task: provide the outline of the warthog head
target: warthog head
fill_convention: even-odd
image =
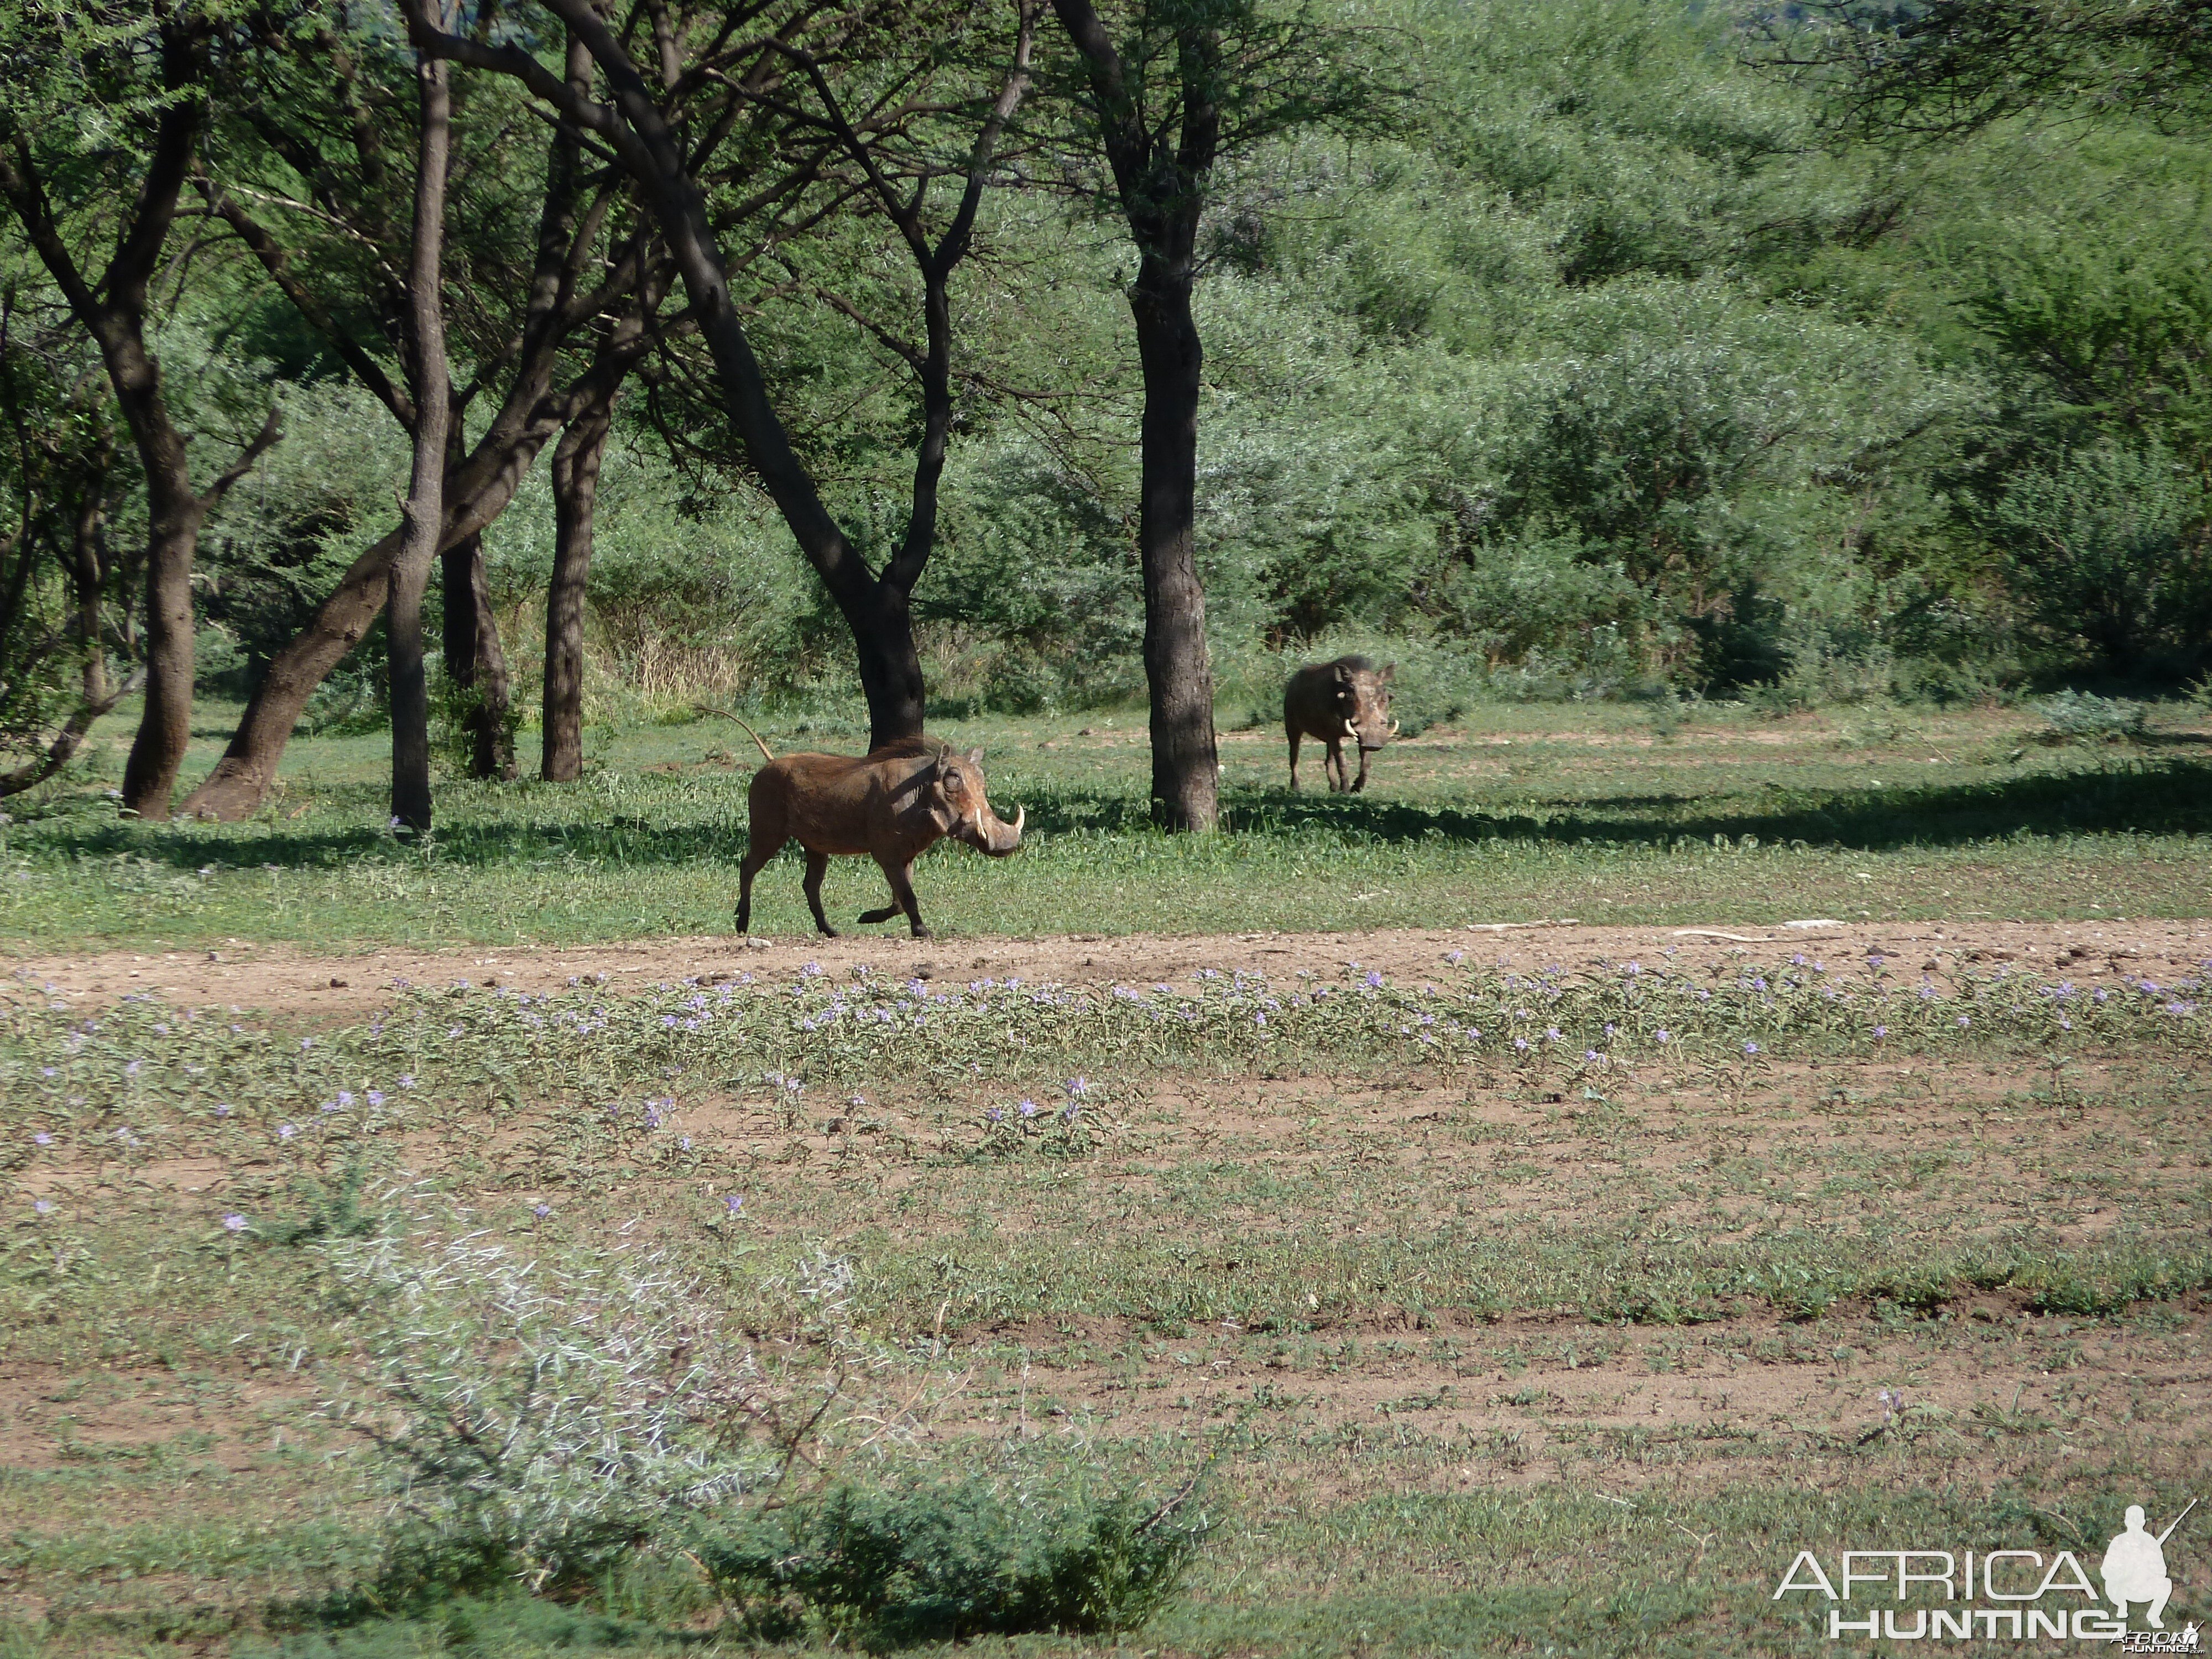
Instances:
[[[1006,857],[1019,848],[1026,810],[1018,807],[1015,820],[1010,824],[1001,820],[990,807],[980,765],[981,749],[971,749],[963,755],[947,747],[938,755],[935,765],[923,781],[927,793],[927,805],[943,833],[993,857]]]
[[[1395,673],[1395,662],[1377,668],[1364,656],[1342,659],[1331,665],[1334,714],[1344,721],[1343,737],[1364,750],[1378,750],[1396,733],[1397,722],[1389,716],[1391,696],[1389,684]]]

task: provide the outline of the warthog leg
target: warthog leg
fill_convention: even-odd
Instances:
[[[1352,792],[1363,791],[1369,776],[1370,750],[1362,745],[1359,750],[1359,767],[1356,780],[1350,786]]]
[[[827,854],[809,849],[806,855],[806,867],[803,883],[803,890],[820,933],[826,937],[837,937],[837,930],[828,921],[821,899],[821,885],[830,861]]]
[[[892,862],[879,856],[878,860],[890,887],[898,908],[903,911],[908,921],[912,936],[918,939],[930,937],[930,931],[921,917],[917,899],[910,878],[910,862]],[[864,915],[863,920],[888,920],[894,913],[890,907]]]
[[[1332,793],[1346,790],[1347,775],[1340,738],[1332,738],[1327,740],[1324,771]]]
[[[1285,726],[1289,749],[1290,788],[1294,793],[1298,788],[1297,769],[1304,733],[1296,725]]]
[[[781,850],[780,846],[763,850],[762,840],[756,839],[741,864],[740,896],[735,916],[735,931],[742,935],[749,931],[752,886],[758,872]]]

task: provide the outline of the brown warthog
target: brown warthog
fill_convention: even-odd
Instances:
[[[999,819],[988,803],[979,749],[960,754],[934,739],[915,738],[890,744],[860,757],[804,753],[769,759],[749,785],[750,846],[743,862],[735,928],[748,931],[753,878],[789,840],[797,839],[807,854],[803,890],[821,933],[837,935],[823,912],[820,888],[830,855],[872,855],[888,878],[895,903],[860,914],[861,923],[880,923],[903,911],[915,938],[928,936],[910,879],[911,863],[937,841],[950,835],[992,857],[1007,857],[1019,847],[1025,815],[1019,808],[1012,825]]]
[[[1385,744],[1398,727],[1389,714],[1395,663],[1377,668],[1367,657],[1355,655],[1299,669],[1286,684],[1284,702],[1284,721],[1288,744],[1291,789],[1297,789],[1297,765],[1303,738],[1311,736],[1325,743],[1324,772],[1332,791],[1362,790],[1368,779],[1370,754]],[[1341,745],[1348,738],[1357,743],[1360,763],[1357,778],[1348,783]]]

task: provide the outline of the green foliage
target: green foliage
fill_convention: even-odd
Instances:
[[[2142,704],[2125,699],[2111,699],[2069,689],[2031,705],[2045,720],[2051,739],[2057,742],[2121,741],[2142,736],[2148,712]]]
[[[1747,64],[1737,24],[1711,9],[1390,0],[1359,12],[1239,17],[1256,42],[1307,27],[1331,61],[1326,137],[1273,116],[1247,125],[1211,180],[1198,307],[1207,351],[1198,532],[1218,677],[1233,710],[1266,708],[1288,665],[1343,642],[1409,663],[1400,700],[1414,728],[1489,700],[1705,696],[1791,709],[1893,696],[1953,702],[2084,676],[2154,684],[2203,673],[2212,621],[2205,476],[2212,287],[2199,267],[2212,163],[2201,143],[2118,118],[2057,136],[2007,123],[1915,160],[1820,139],[1834,90]],[[1140,696],[1142,616],[1133,550],[1138,379],[1127,340],[1127,244],[1061,192],[993,189],[952,289],[963,403],[947,461],[938,552],[914,599],[934,720],[1108,708]],[[625,394],[602,482],[586,635],[595,760],[617,722],[681,717],[702,699],[850,723],[858,690],[845,628],[688,374]],[[155,339],[181,426],[234,445],[277,400],[288,434],[210,520],[200,551],[203,684],[242,693],[369,540],[389,531],[405,434],[368,386],[228,235],[200,245],[160,295]],[[404,220],[405,133],[357,131],[313,54],[234,37],[228,9],[209,6],[208,165],[282,235],[291,268],[388,374],[386,225]],[[878,563],[904,532],[915,407],[904,364],[820,298],[826,284],[885,317],[911,303],[905,257],[881,223],[837,216],[738,278],[765,369],[834,513]],[[26,97],[78,111],[38,131],[72,236],[96,244],[94,204],[130,185],[158,99],[144,82],[145,20],[99,11],[11,19]],[[448,304],[463,377],[490,371],[518,331],[544,149],[500,77],[467,76]],[[0,657],[0,741],[27,750],[68,707],[76,662],[54,533],[84,480],[48,456],[44,552]],[[23,430],[73,433],[71,455],[115,421],[84,343],[61,350],[52,285],[19,248],[5,268]],[[541,465],[485,538],[522,715],[532,718],[552,508]],[[308,709],[310,731],[366,732],[381,723],[381,630],[374,627]],[[126,453],[106,483],[108,609],[120,620],[145,509]],[[406,59],[384,33],[340,28],[358,96],[404,98]],[[1066,63],[1046,61],[1024,118],[1039,155],[1065,141]],[[962,76],[1006,42],[971,18],[937,43],[931,72]],[[1346,54],[1380,52],[1414,96],[1345,100]],[[19,506],[32,477],[15,446],[0,464]],[[125,666],[136,630],[111,626],[108,649]]]
[[[755,1627],[773,1626],[777,1606],[794,1601],[822,1620],[838,1638],[872,1651],[1000,1633],[1121,1632],[1140,1626],[1171,1596],[1213,1522],[1184,1506],[1188,1491],[1163,1501],[1133,1492],[1048,1491],[972,1477],[957,1482],[873,1490],[848,1486],[760,1516],[749,1526],[708,1530],[691,1547],[726,1600]]]
[[[292,1183],[298,1212],[289,1218],[249,1223],[249,1231],[257,1238],[277,1245],[295,1245],[314,1240],[348,1240],[371,1237],[381,1231],[389,1218],[379,1206],[362,1204],[363,1193],[372,1177],[368,1161],[359,1154],[349,1160],[337,1182],[329,1184],[312,1174],[302,1173]]]
[[[2048,638],[2086,650],[2111,672],[2128,674],[2164,659],[2179,668],[2196,668],[2212,643],[2212,508],[2202,483],[2164,447],[2154,442],[2141,448],[2112,447],[2067,453],[2014,475],[1989,514],[2008,580],[2028,598],[2032,621]]]

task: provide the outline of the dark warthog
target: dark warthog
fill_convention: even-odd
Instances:
[[[1284,697],[1284,721],[1288,744],[1291,789],[1297,789],[1297,764],[1303,738],[1310,735],[1326,744],[1324,772],[1332,791],[1362,790],[1368,779],[1369,755],[1386,744],[1398,728],[1389,714],[1395,663],[1377,668],[1370,659],[1354,655],[1299,669],[1288,681]],[[1360,763],[1357,778],[1348,782],[1341,745],[1347,738],[1357,742]]]
[[[757,872],[791,840],[796,839],[808,854],[803,888],[817,927],[823,935],[837,934],[823,913],[820,889],[830,855],[873,856],[889,880],[895,903],[860,915],[861,923],[884,922],[903,910],[915,937],[927,937],[910,878],[911,863],[937,841],[950,835],[992,857],[1007,857],[1019,847],[1025,814],[1019,808],[1012,825],[999,819],[988,803],[978,749],[963,756],[939,741],[916,737],[889,744],[861,757],[801,753],[776,759],[761,744],[769,763],[753,777],[749,788],[750,847],[743,861],[735,928],[744,933],[749,927],[751,890]]]

